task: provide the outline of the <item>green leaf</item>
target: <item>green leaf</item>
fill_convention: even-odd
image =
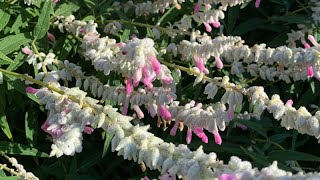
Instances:
[[[35,138],[37,134],[37,123],[38,121],[36,117],[35,111],[29,111],[31,112],[26,112],[25,117],[25,132],[26,138],[30,145],[33,146],[37,143],[35,143]]]
[[[40,39],[46,35],[50,25],[50,17],[51,13],[53,13],[52,1],[50,0],[46,0],[42,7],[41,13],[40,13],[38,21],[33,32],[33,35],[35,39]]]
[[[24,62],[23,60],[25,55],[21,52],[20,51],[14,60],[14,63],[10,64],[7,68],[6,70],[10,71],[14,71],[21,66]]]
[[[61,53],[60,51],[59,59],[63,59],[62,60],[66,58],[67,58],[68,55],[72,49],[72,48],[76,47],[77,41],[72,37],[74,36],[68,35],[65,40],[61,48]]]
[[[126,29],[122,32],[124,33],[120,36],[120,41],[123,42],[124,42],[129,39],[129,36],[131,32],[130,33],[130,29]]]
[[[233,33],[235,35],[242,35],[246,33],[256,29],[260,26],[265,24],[266,22],[266,20],[259,18],[254,18],[247,20],[240,24],[236,27]]]
[[[106,132],[105,139],[102,155],[102,159],[104,157],[108,149],[112,139],[114,135],[115,134],[111,134],[107,133]]]
[[[80,9],[80,7],[78,5],[71,2],[66,3],[62,4],[55,12],[55,15],[58,16],[65,16],[65,17],[72,14]]]
[[[307,161],[320,162],[320,157],[319,157],[309,154],[301,152],[289,150],[278,150],[274,151],[273,150],[270,154],[269,152],[269,157],[274,160],[285,161],[292,160],[303,161]]]
[[[14,32],[18,33],[16,32],[19,32],[19,28],[25,23],[22,21],[22,17],[20,13],[17,17],[10,30],[10,33]]]
[[[255,161],[260,164],[264,166],[266,166],[270,165],[270,163],[266,157],[262,155],[260,155],[254,152],[252,152],[245,148],[241,146],[240,145],[241,150]]]
[[[22,33],[20,34],[7,36],[7,37],[0,39],[0,51],[4,54],[6,55],[17,50],[21,48],[20,46],[27,43],[31,41],[31,39],[27,37],[30,37],[30,34],[28,33]]]
[[[9,13],[3,11],[3,10],[0,9],[0,30],[1,32],[3,28],[6,27],[6,26],[8,23],[10,19],[10,14],[7,14]]]
[[[234,121],[242,124],[248,127],[248,129],[251,129],[255,131],[261,135],[265,137],[267,137],[267,133],[265,128],[260,125],[260,124],[256,122],[251,120],[250,121],[238,119]]]
[[[30,156],[45,157],[49,157],[49,155],[47,153],[41,152],[38,150],[29,146],[24,145],[22,144],[10,142],[2,141],[0,143],[0,151],[1,151],[6,154],[12,154],[23,155]]]
[[[6,177],[6,175],[4,171],[0,169],[0,177]]]
[[[39,100],[37,98],[34,94],[30,94],[25,92],[26,87],[25,83],[15,77],[10,76],[8,75],[4,75],[8,78],[7,82],[13,87],[14,87],[14,89],[25,95],[29,98],[35,102],[39,104]]]
[[[6,97],[4,91],[5,93],[5,88],[4,84],[0,84],[0,91],[3,93],[0,93],[0,103],[2,107],[0,109],[0,124],[1,128],[7,137],[11,140],[13,139],[12,136],[12,134],[10,130],[9,125],[7,121],[5,110],[6,108]]]
[[[13,60],[8,57],[0,51],[0,63],[1,65],[6,64],[12,64],[15,62]]]
[[[227,34],[231,34],[236,24],[237,20],[239,17],[239,10],[240,10],[239,6],[233,6],[235,7],[230,7],[227,12],[228,13],[227,16],[227,24],[226,28]]]

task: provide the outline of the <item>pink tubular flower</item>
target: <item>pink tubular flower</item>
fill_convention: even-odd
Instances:
[[[28,93],[33,94],[35,94],[38,90],[32,87],[28,86],[25,91]]]
[[[223,63],[220,58],[221,57],[215,56],[215,61],[218,69],[222,69],[223,67]]]
[[[190,144],[192,139],[192,130],[189,128],[188,127],[186,140],[187,144]]]
[[[310,35],[308,35],[308,38],[313,45],[319,47],[320,46],[316,40],[314,36]]]
[[[152,118],[153,117],[154,118],[156,114],[154,107],[152,103],[150,103],[149,106],[148,110],[149,108],[149,112]]]
[[[194,13],[198,13],[200,10],[201,4],[198,2],[194,8]]]
[[[218,179],[221,180],[236,180],[236,179],[235,175],[231,174],[223,173],[221,176],[220,175]]]
[[[132,82],[131,78],[127,78],[129,79],[125,79],[126,88],[126,92],[127,94],[131,94],[132,92]]]
[[[198,68],[199,68],[200,72],[203,72],[205,68],[203,62],[203,60],[199,57],[195,55],[194,58],[194,59],[196,63]]]
[[[233,120],[234,118],[234,110],[232,106],[230,104],[229,106],[227,116],[229,120]]]
[[[47,35],[48,39],[52,42],[56,41],[56,38],[55,37],[52,33],[48,32],[47,31]]]
[[[148,57],[151,63],[152,67],[155,72],[155,74],[159,74],[161,70],[161,65],[157,58],[155,56],[151,55]]]
[[[166,105],[158,105],[158,111],[159,115],[163,117],[167,120],[170,120],[171,118],[171,114],[165,106]]]
[[[139,119],[140,119],[144,118],[144,114],[138,105],[133,105],[133,109],[136,111],[138,118]]]
[[[256,8],[259,8],[261,1],[262,0],[256,0],[255,5]]]
[[[193,130],[196,135],[200,138],[201,138],[201,139],[204,143],[208,143],[208,138],[205,134],[202,128],[198,127]]]
[[[94,130],[92,127],[86,126],[83,131],[83,132],[87,134],[91,134]]]
[[[53,3],[56,3],[60,0],[52,0]]]
[[[211,9],[212,6],[208,3],[205,3],[205,8],[207,11]]]
[[[212,26],[216,28],[220,27],[221,23],[220,25],[220,22],[212,22]]]
[[[57,124],[51,125],[49,123],[49,119],[47,119],[43,125],[42,124],[41,129],[49,134],[53,137],[56,138],[60,137],[63,133],[62,129],[61,131],[62,126]]]
[[[287,101],[285,105],[292,106],[293,105],[293,101],[294,100],[291,99],[287,100]]]
[[[33,53],[30,49],[30,48],[26,46],[27,47],[25,47],[21,49],[24,54],[29,55],[33,54]]]
[[[222,139],[218,131],[219,130],[214,130],[213,133],[215,141],[216,144],[221,145],[222,141]]]
[[[308,77],[313,77],[314,75],[313,67],[312,66],[308,66],[307,69],[307,73]]]
[[[310,48],[310,45],[305,41],[304,36],[302,39],[301,37],[301,42],[304,46],[306,49]]]
[[[127,115],[129,104],[129,102],[130,96],[128,95],[127,94],[126,99],[124,106],[122,110],[122,115]]]
[[[176,134],[177,129],[180,123],[179,121],[175,121],[175,124],[174,125],[170,131],[170,135],[175,136]]]
[[[211,32],[212,30],[212,29],[209,23],[203,22],[205,23],[203,23],[205,27],[207,32]]]

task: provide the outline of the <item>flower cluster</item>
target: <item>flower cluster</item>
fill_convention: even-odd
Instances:
[[[201,146],[195,151],[190,151],[186,145],[175,146],[174,144],[165,142],[161,139],[148,132],[149,126],[134,126],[130,123],[131,117],[121,115],[113,107],[98,105],[96,100],[86,97],[84,92],[76,88],[69,89],[63,86],[59,87],[62,91],[63,95],[52,92],[46,88],[38,89],[28,88],[26,92],[33,93],[40,99],[40,103],[44,104],[49,111],[49,116],[42,128],[52,136],[53,142],[51,156],[71,155],[82,150],[82,133],[91,133],[93,128],[103,128],[106,132],[114,135],[111,144],[112,151],[118,151],[118,155],[124,156],[124,159],[133,160],[139,163],[143,163],[151,169],[156,169],[160,171],[163,176],[167,176],[191,179],[210,178],[219,177],[219,179],[250,179],[255,178],[259,179],[268,178],[319,178],[320,174],[316,173],[298,174],[294,175],[290,172],[288,172],[278,169],[276,161],[271,166],[264,168],[260,171],[256,168],[252,167],[251,163],[247,161],[243,161],[237,157],[231,157],[230,161],[226,164],[218,160],[215,153],[205,154]],[[198,130],[194,130],[197,135],[202,134]],[[195,105],[192,102],[190,106]]]
[[[90,62],[95,70],[102,71],[105,76],[115,73],[121,75],[122,85],[116,86],[104,84],[95,76],[86,76],[81,67],[66,60],[62,61],[57,59],[54,53],[39,53],[33,41],[32,50],[25,46],[21,51],[28,57],[24,60],[38,70],[43,69],[36,76],[34,82],[41,80],[45,88],[35,89],[28,87],[26,91],[35,95],[49,112],[40,129],[49,134],[52,141],[50,156],[73,155],[82,151],[84,134],[90,134],[99,127],[112,136],[111,150],[126,159],[134,161],[161,172],[161,179],[211,179],[216,178],[220,180],[241,179],[285,179],[320,178],[320,173],[302,173],[294,174],[278,169],[276,160],[270,166],[259,170],[250,163],[233,156],[227,164],[219,160],[214,152],[206,154],[201,146],[193,152],[185,145],[181,144],[177,146],[172,143],[168,143],[148,131],[150,126],[132,122],[146,117],[145,108],[151,117],[157,119],[158,128],[162,125],[174,137],[178,129],[186,129],[186,142],[190,145],[193,133],[204,142],[208,143],[211,133],[216,144],[222,144],[221,132],[235,119],[260,119],[263,113],[268,112],[288,130],[293,128],[300,133],[314,136],[320,143],[320,110],[312,114],[304,107],[293,108],[293,101],[289,99],[285,103],[277,93],[269,97],[262,86],[244,87],[231,81],[229,76],[208,78],[214,65],[220,72],[225,67],[230,67],[230,73],[237,76],[246,72],[252,76],[271,81],[282,80],[288,83],[313,77],[320,79],[320,46],[308,28],[300,26],[298,31],[293,31],[288,34],[288,45],[274,48],[267,47],[266,44],[256,44],[250,47],[239,37],[220,35],[214,38],[209,34],[197,30],[187,31],[193,28],[192,21],[203,25],[208,33],[214,28],[222,28],[219,20],[224,19],[224,12],[230,7],[250,2],[252,0],[197,0],[192,15],[184,15],[181,20],[173,23],[168,29],[179,28],[166,33],[173,39],[168,44],[164,43],[158,46],[152,38],[139,38],[133,34],[129,40],[120,42],[108,36],[103,37],[98,31],[98,24],[91,20],[87,22],[76,20],[74,15],[66,16],[55,16],[52,24],[62,33],[71,33],[80,41],[79,55]],[[187,99],[185,105],[178,101],[176,91],[176,82],[169,67],[175,68],[178,79],[182,76],[180,70],[196,77],[193,86],[201,82],[206,83],[203,94],[207,95],[208,104],[196,103],[196,101]],[[169,9],[181,9],[185,0],[157,0],[134,4],[133,0],[122,4],[116,2],[112,5],[127,12],[133,7],[137,16],[145,16],[155,13],[163,13]],[[105,33],[114,35],[121,33],[122,26],[121,22],[110,20],[104,29]],[[319,2],[312,0],[315,6],[311,8],[315,24],[319,23]],[[160,28],[161,20],[156,26],[150,26],[155,39],[160,39],[160,32],[167,28]],[[33,174],[29,174],[13,159],[9,160],[23,176],[33,178]],[[178,33],[190,35],[190,40],[175,41]],[[169,63],[176,60],[164,58],[174,57],[180,60],[178,64],[187,63],[191,68]],[[108,105],[100,105],[107,100],[113,101],[120,110]],[[48,39],[54,43],[55,37],[48,31]],[[75,81],[75,88],[67,88],[70,81]],[[256,0],[254,5],[259,8],[261,0]],[[89,89],[94,99],[86,96]],[[34,80],[27,75],[22,76],[27,80]],[[3,79],[2,70],[0,74],[0,85]],[[29,5],[34,1],[23,1]],[[250,103],[244,105],[244,98]],[[248,104],[252,109],[246,110]],[[300,42],[304,47],[299,48]]]

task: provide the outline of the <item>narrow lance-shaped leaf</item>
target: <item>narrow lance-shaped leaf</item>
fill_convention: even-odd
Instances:
[[[5,28],[8,23],[10,19],[10,14],[7,14],[9,13],[2,11],[4,10],[0,10],[0,30],[1,32],[3,28]]]
[[[0,109],[0,124],[1,128],[7,137],[11,140],[12,140],[12,134],[10,130],[9,125],[7,121],[7,118],[5,113],[6,105],[6,100],[4,92],[5,92],[5,88],[4,84],[0,84],[0,92],[3,92],[1,93],[0,94],[0,103],[2,107]]]
[[[31,41],[30,37],[30,33],[23,33],[15,35],[11,36],[8,36],[4,38],[0,39],[0,51],[5,55],[6,55],[17,50],[21,48],[21,45],[25,44]]]
[[[0,51],[0,64],[12,64],[15,62],[12,60]]]
[[[50,17],[51,13],[53,13],[52,1],[50,0],[46,0],[42,7],[41,13],[40,13],[38,21],[33,32],[33,35],[35,39],[40,39],[45,36],[49,28],[50,24]]]
[[[23,155],[30,156],[45,157],[49,157],[49,155],[36,149],[22,144],[10,142],[1,141],[0,144],[0,151],[4,152],[2,153],[11,154]]]

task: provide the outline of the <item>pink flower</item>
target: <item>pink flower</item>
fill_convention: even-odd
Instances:
[[[255,5],[256,8],[259,8],[261,1],[262,0],[256,0]]]
[[[200,10],[201,4],[198,2],[194,8],[194,13],[198,13]]]
[[[307,69],[307,73],[308,77],[313,77],[314,75],[313,67],[312,66],[308,66]]]
[[[127,115],[129,103],[130,96],[128,95],[127,94],[126,99],[124,106],[122,110],[122,115]]]
[[[199,68],[200,72],[203,72],[205,68],[203,62],[203,60],[199,57],[195,55],[194,58],[194,59],[196,63],[198,68]]]
[[[170,120],[171,118],[171,114],[167,109],[165,106],[166,105],[158,105],[158,111],[159,115],[163,117],[167,120]]]
[[[148,110],[149,108],[149,112],[152,118],[153,117],[154,118],[156,114],[154,107],[152,103],[150,103],[149,106]]]
[[[126,92],[127,94],[131,94],[132,92],[132,82],[131,78],[127,78],[129,79],[125,79],[126,88]]]
[[[319,47],[319,45],[314,36],[310,35],[308,35],[308,38],[313,45]]]
[[[53,3],[56,3],[60,0],[52,0]]]
[[[94,130],[92,127],[86,126],[83,131],[83,132],[87,134],[91,134]]]
[[[204,143],[208,143],[208,138],[205,134],[202,128],[198,127],[193,130],[196,135],[200,138],[201,138],[201,139]]]
[[[227,116],[229,120],[233,120],[234,118],[234,110],[232,106],[230,104],[229,106]]]
[[[41,129],[49,134],[53,137],[56,138],[60,137],[63,133],[62,129],[61,131],[62,126],[57,124],[50,125],[49,123],[49,119],[47,119],[43,125],[42,124]]]
[[[220,25],[220,22],[212,22],[212,26],[216,28],[220,27],[221,23]]]
[[[54,35],[49,32],[47,32],[47,36],[50,41],[52,42],[56,41],[56,39]]]
[[[302,39],[301,40],[302,45],[303,44],[306,49],[309,49],[310,47],[310,45],[306,42],[304,38]]]
[[[133,105],[133,109],[136,111],[138,118],[139,119],[145,118],[144,117],[144,113],[143,113],[138,105]]]
[[[211,9],[212,6],[208,3],[205,3],[205,8],[207,11]]]
[[[149,59],[151,63],[152,67],[155,72],[155,74],[159,74],[161,70],[161,65],[159,61],[158,61],[156,57],[151,55],[150,57],[149,55]]]
[[[189,128],[188,127],[186,140],[187,144],[190,144],[192,139],[192,130]]]
[[[29,86],[28,86],[25,91],[28,93],[33,94],[35,94],[38,90]]]
[[[221,145],[222,141],[222,139],[218,131],[216,130],[214,130],[213,133],[215,141],[216,144]]]
[[[142,69],[140,68],[136,70],[132,78],[133,79],[133,83],[134,87],[137,87],[138,86],[140,81],[142,78]]]
[[[33,54],[33,53],[30,49],[30,48],[26,46],[27,47],[25,47],[21,49],[24,54],[29,55]]]
[[[231,174],[223,173],[220,177],[219,175],[219,180],[236,180],[236,179],[235,175]]]
[[[175,136],[176,134],[176,132],[180,122],[179,121],[175,121],[175,123],[171,130],[170,131],[170,135]]]
[[[223,63],[220,58],[221,57],[215,56],[215,61],[218,69],[222,69],[223,67]]]
[[[205,23],[203,23],[205,27],[207,32],[211,32],[212,29],[209,23],[203,22]]]
[[[291,99],[289,99],[286,103],[285,105],[292,106],[293,104],[293,100]]]

